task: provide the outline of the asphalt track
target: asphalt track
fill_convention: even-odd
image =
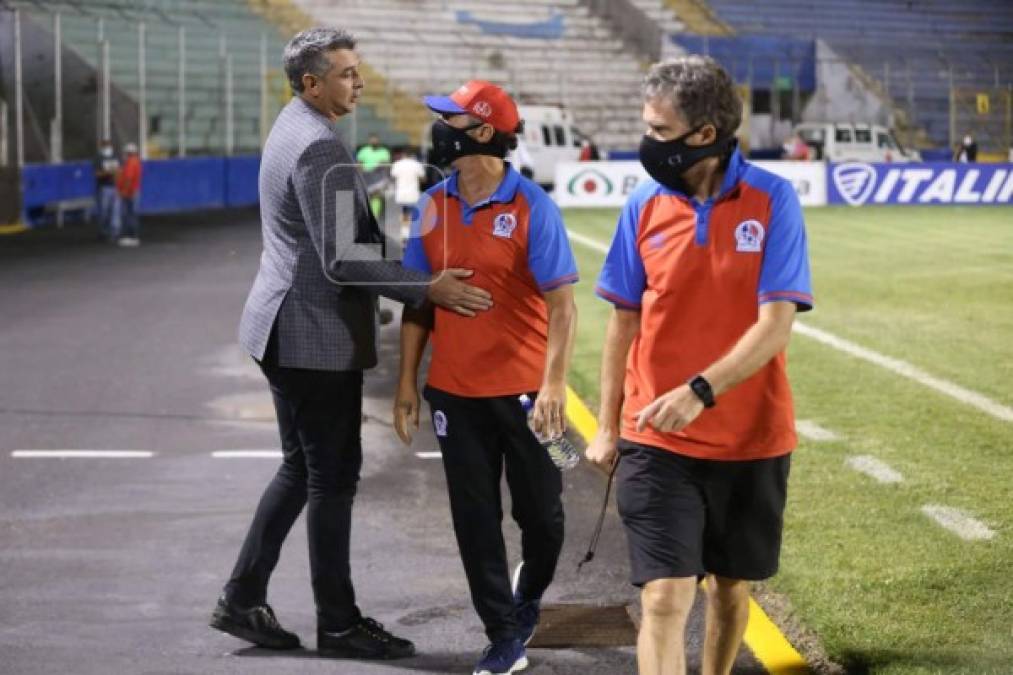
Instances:
[[[419,645],[418,658],[381,664],[320,659],[313,651],[314,622],[303,520],[293,528],[268,596],[284,625],[302,635],[307,650],[276,655],[207,629],[207,617],[233,560],[258,498],[278,462],[269,458],[214,458],[213,451],[278,449],[266,383],[235,343],[237,320],[258,263],[260,240],[256,211],[147,218],[142,247],[132,250],[101,245],[85,227],[0,237],[0,672],[21,674],[200,673],[468,673],[486,641],[471,606],[453,537],[440,459],[419,459],[414,453],[438,449],[426,424],[411,451],[398,444],[389,423],[389,398],[396,366],[396,323],[380,332],[381,365],[367,375],[364,435],[365,460],[353,525],[353,575],[363,610]],[[627,583],[626,543],[612,505],[597,556],[578,576],[576,569],[592,530],[605,482],[584,464],[566,476],[567,538],[557,576],[546,603],[635,604],[637,591]],[[633,648],[531,649],[529,673],[614,675],[636,672]],[[14,458],[14,450],[141,450],[154,456],[123,459]],[[699,599],[689,629],[691,670],[697,669],[702,615]],[[762,669],[744,647],[735,673],[762,673]],[[507,516],[505,530],[512,561],[518,559],[518,532]]]

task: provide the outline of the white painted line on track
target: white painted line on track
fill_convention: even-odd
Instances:
[[[859,455],[846,458],[845,462],[849,467],[859,472],[869,476],[881,483],[888,484],[899,483],[903,481],[903,476],[884,462],[874,457],[867,455]]]
[[[976,392],[930,374],[904,361],[884,355],[818,328],[813,327],[796,320],[793,327],[794,331],[852,356],[865,360],[980,410],[1003,421],[1013,422],[1013,409]],[[601,253],[607,253],[609,247],[601,242],[568,229],[569,237],[574,241]]]
[[[796,431],[809,440],[819,442],[839,440],[840,436],[834,432],[821,426],[810,420],[796,420]]]
[[[926,505],[921,507],[922,512],[942,527],[967,541],[990,540],[995,536],[996,532],[977,519],[956,508],[938,505]]]
[[[417,458],[424,459],[440,459],[442,456],[441,452],[416,452],[415,454]]]
[[[11,456],[15,458],[85,458],[108,459],[126,459],[151,458],[156,454],[150,451],[132,450],[30,450],[20,449],[11,452]]]
[[[222,459],[251,458],[256,458],[277,459],[283,457],[283,453],[279,450],[221,450],[211,452],[213,458]]]

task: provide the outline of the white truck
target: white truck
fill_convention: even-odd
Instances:
[[[796,125],[793,130],[811,149],[811,159],[838,162],[849,161],[905,163],[922,160],[916,151],[903,148],[889,128],[875,124],[807,122]]]
[[[574,125],[571,114],[563,108],[551,106],[520,105],[519,109],[520,117],[524,120],[525,130],[519,140],[520,148],[514,154],[513,161],[518,164],[517,169],[522,169],[524,164],[528,164],[533,174],[533,180],[543,186],[549,186],[554,182],[556,165],[561,162],[579,161],[582,136]]]

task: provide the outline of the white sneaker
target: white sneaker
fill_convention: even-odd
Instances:
[[[130,237],[124,237],[119,239],[117,243],[121,247],[136,247],[140,245],[140,241],[138,238]]]

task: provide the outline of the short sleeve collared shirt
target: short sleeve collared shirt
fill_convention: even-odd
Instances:
[[[718,196],[701,203],[651,180],[636,188],[623,210],[595,292],[620,308],[641,311],[640,331],[631,348],[624,384],[623,438],[697,458],[723,460],[761,459],[785,454],[796,447],[793,406],[783,351],[752,376],[721,396],[716,407],[707,409],[679,433],[662,433],[649,426],[636,432],[635,414],[664,393],[684,383],[726,354],[756,321],[760,304],[778,301],[794,302],[801,312],[813,306],[805,227],[797,195],[789,182],[744,161],[736,149],[729,160]]]
[[[418,204],[403,262],[406,267],[432,274],[448,268],[463,268],[475,271],[467,281],[492,293],[494,307],[471,318],[437,307],[432,338],[433,347],[428,385],[455,395],[470,397],[491,397],[535,391],[540,387],[545,365],[548,325],[544,293],[578,280],[577,270],[559,209],[541,188],[508,165],[502,183],[488,199],[470,206],[459,195],[456,173],[425,193]]]

